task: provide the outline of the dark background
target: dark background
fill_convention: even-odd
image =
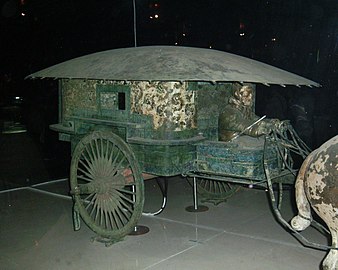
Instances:
[[[322,87],[317,89],[289,87],[285,89],[278,86],[266,87],[259,85],[257,89],[257,114],[284,119],[290,119],[301,136],[312,148],[316,147],[338,133],[337,121],[338,113],[338,78],[337,74],[338,60],[338,2],[333,0],[168,0],[136,0],[136,20],[137,46],[152,45],[175,45],[200,47],[221,50],[241,55],[267,63],[295,73],[320,83]],[[23,98],[22,107],[24,112],[21,120],[26,124],[29,133],[41,146],[46,156],[52,156],[61,149],[56,134],[48,129],[48,125],[57,122],[57,86],[55,81],[47,80],[24,80],[24,77],[34,72],[63,61],[94,52],[117,48],[134,46],[133,0],[0,0],[0,35],[0,106],[3,107],[14,101],[12,97],[19,96]]]

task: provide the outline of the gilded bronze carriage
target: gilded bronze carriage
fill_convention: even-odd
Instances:
[[[70,181],[71,191],[74,201],[74,218],[75,228],[79,229],[80,216],[95,233],[117,242],[134,229],[142,213],[144,200],[144,179],[160,176],[166,177],[180,175],[194,178],[194,186],[203,196],[212,201],[222,201],[232,194],[236,188],[232,184],[271,186],[273,182],[281,183],[294,181],[294,172],[292,166],[285,156],[291,148],[283,141],[288,134],[276,134],[268,140],[254,138],[236,139],[226,142],[218,140],[218,116],[238,85],[250,85],[254,89],[257,82],[266,85],[274,84],[284,86],[292,85],[313,87],[319,84],[296,75],[256,61],[235,55],[215,50],[197,48],[162,46],[149,46],[105,51],[73,59],[32,74],[28,78],[51,78],[59,80],[60,102],[59,123],[50,127],[59,133],[59,140],[70,141],[72,150]],[[293,132],[291,135],[297,147],[302,148],[301,142]]]

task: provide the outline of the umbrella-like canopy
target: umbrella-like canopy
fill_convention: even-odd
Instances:
[[[318,83],[289,72],[283,70],[248,58],[216,50],[200,48],[172,46],[146,46],[142,47],[137,47],[109,50],[91,54],[69,60],[42,70],[27,76],[29,78],[55,78],[121,80],[136,81],[194,81],[217,82],[241,82],[284,85],[311,86],[320,86]]]

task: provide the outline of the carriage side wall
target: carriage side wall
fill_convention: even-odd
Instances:
[[[94,130],[101,129],[109,130],[118,135],[131,146],[141,167],[144,172],[160,175],[177,175],[187,170],[196,158],[196,146],[193,139],[201,135],[207,140],[218,141],[218,117],[223,108],[227,103],[234,90],[234,84],[230,83],[215,84],[199,82],[134,82],[93,80],[65,79],[60,81],[61,87],[62,103],[60,107],[62,123],[66,126],[71,126],[73,132],[69,135],[73,150],[82,136]]]

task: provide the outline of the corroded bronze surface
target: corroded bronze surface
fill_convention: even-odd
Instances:
[[[73,115],[74,109],[80,108],[93,110],[95,111],[97,110],[96,101],[96,87],[97,81],[89,80],[62,80],[61,82],[63,102],[62,111],[63,109],[62,115],[65,117],[69,117]]]
[[[100,109],[111,110],[111,117],[114,113],[113,108],[115,105],[118,91],[114,87],[123,85],[129,88],[130,96],[130,113],[152,116],[154,130],[158,129],[164,126],[174,131],[180,131],[196,127],[195,96],[195,92],[187,90],[187,83],[171,82],[143,82],[88,80],[81,80],[76,79],[72,80],[62,80],[63,102],[63,116],[67,118],[72,116],[75,112],[84,114],[89,111],[95,114],[100,115]],[[109,86],[110,92],[101,92],[98,99],[98,92],[97,90],[99,86]]]
[[[259,185],[266,182],[267,169],[275,179],[281,178],[281,160],[274,148],[259,148],[248,141],[242,142],[243,137],[234,142],[218,142],[219,126],[221,139],[230,139],[224,135],[229,131],[232,135],[242,131],[259,118],[253,112],[254,91],[247,84],[252,83],[319,86],[315,82],[253,60],[219,51],[206,49],[163,46],[151,46],[147,47],[120,49],[91,54],[71,60],[30,75],[30,79],[47,77],[60,79],[60,122],[52,128],[60,133],[60,138],[71,142],[72,152],[71,174],[70,179],[72,193],[74,197],[74,218],[75,230],[79,229],[80,216],[94,231],[102,236],[118,241],[135,226],[143,207],[143,181],[141,174],[161,176],[191,175],[187,173],[203,173],[207,182],[212,175],[218,181],[246,184],[255,182]],[[269,133],[274,123],[266,120],[247,130],[243,133],[256,136]],[[110,190],[116,189],[119,198],[112,202]],[[108,210],[117,208],[120,212],[117,217]],[[99,202],[89,201],[88,193],[94,196]],[[88,184],[83,185],[79,180],[90,180]],[[130,171],[134,180],[140,181],[131,182]],[[263,155],[266,164],[262,164]],[[256,138],[249,137],[256,142]]]
[[[264,134],[269,134],[274,126],[278,124],[279,120],[276,119],[272,120],[263,120],[254,125],[250,128],[247,128],[260,118],[254,114],[253,109],[253,89],[250,85],[246,85],[241,87],[239,85],[234,92],[234,96],[229,99],[229,104],[227,104],[222,112],[219,117],[219,139],[222,141],[228,141],[235,137],[239,133],[256,137],[260,136]]]
[[[32,74],[27,78],[61,78],[84,79],[124,80],[137,81],[185,81],[228,82],[245,82],[269,84],[290,85],[298,85],[319,86],[319,84],[297,75],[251,59],[220,51],[209,49],[187,47],[171,46],[144,46],[146,47],[127,48],[104,51],[80,57],[58,64]]]
[[[131,82],[131,112],[134,113],[152,116],[154,129],[158,129],[164,125],[170,126],[173,131],[180,131],[189,128],[196,128],[195,117],[195,96],[193,91],[187,91],[187,83],[169,82]]]

